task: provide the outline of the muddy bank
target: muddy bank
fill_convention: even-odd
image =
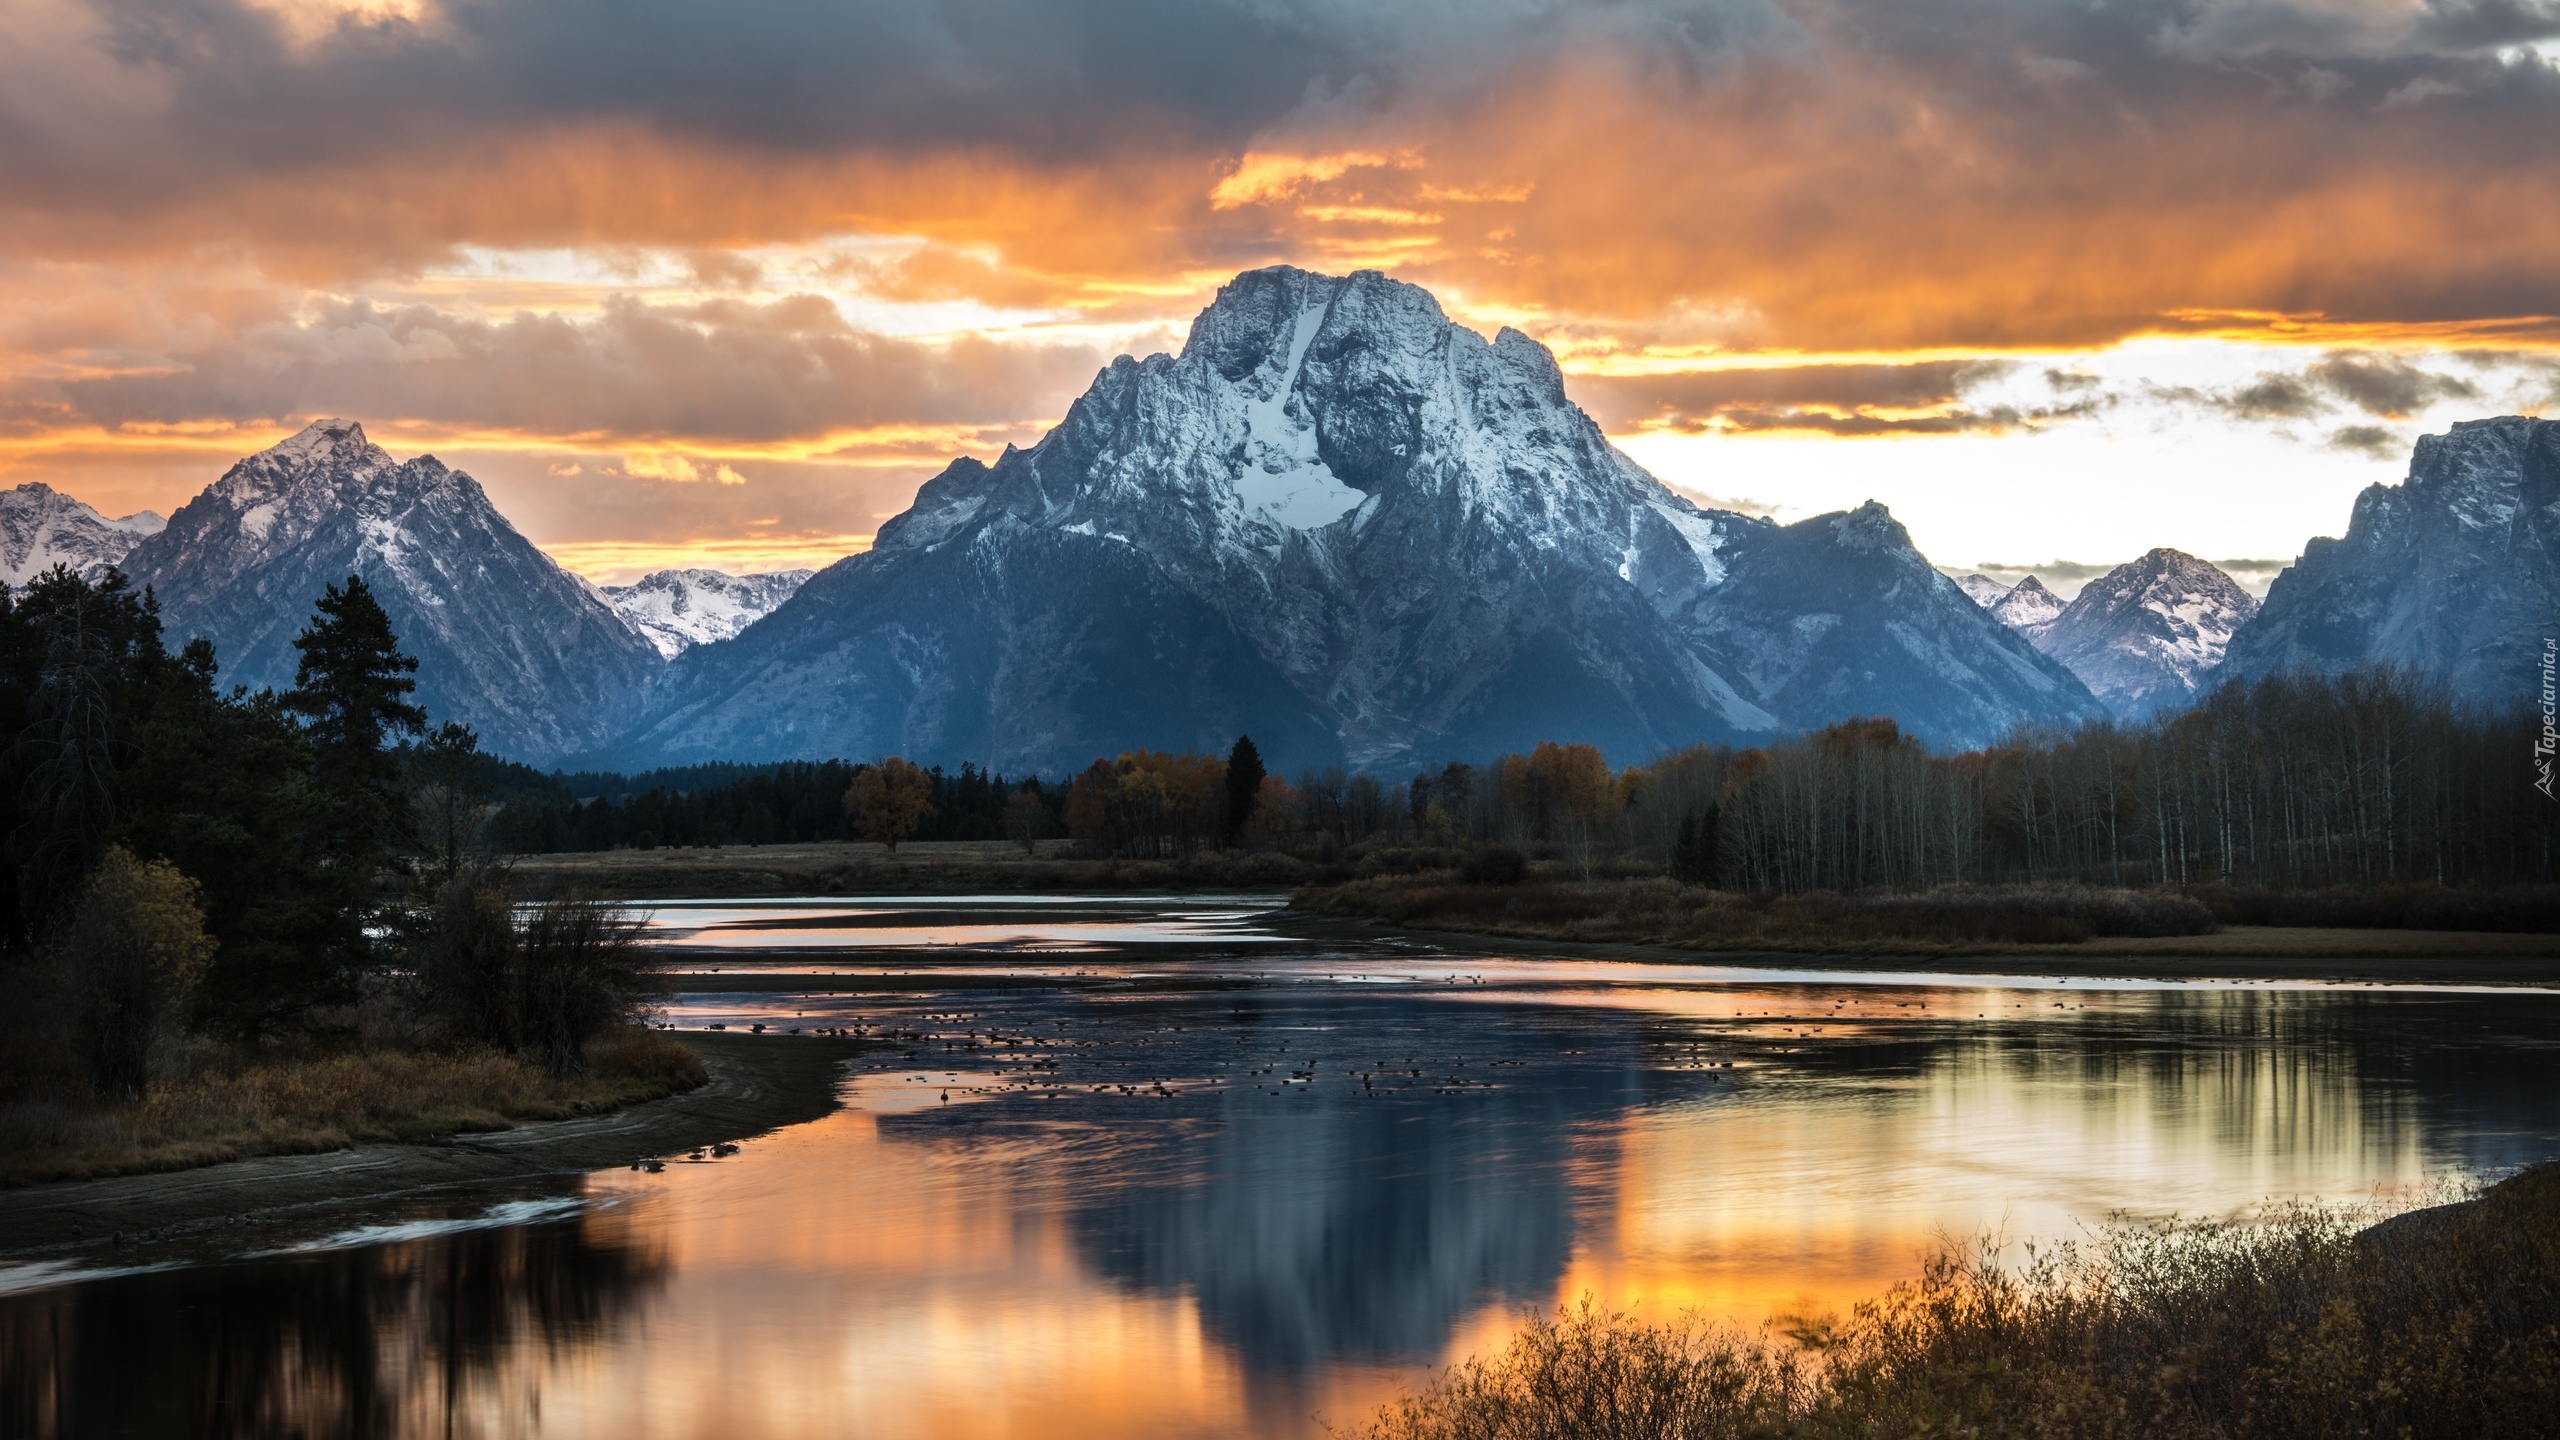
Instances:
[[[307,1223],[366,1204],[453,1186],[577,1173],[736,1139],[817,1118],[835,1108],[835,1082],[845,1061],[879,1046],[869,1042],[825,1037],[755,1036],[688,1032],[679,1038],[702,1057],[710,1080],[699,1089],[606,1114],[464,1136],[443,1144],[377,1144],[324,1154],[252,1158],[198,1169],[30,1187],[0,1193],[0,1256],[22,1262],[65,1253],[136,1264],[239,1224]]]

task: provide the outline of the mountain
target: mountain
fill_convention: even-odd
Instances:
[[[2218,567],[2179,551],[2162,547],[2089,582],[2057,615],[2033,632],[2039,648],[2071,669],[2099,699],[2122,717],[2137,718],[2169,705],[2184,705],[2198,695],[2202,678],[2221,662],[2234,631],[2258,611],[2259,603]]]
[[[1522,748],[1541,738],[1590,741],[1629,762],[1692,741],[1749,741],[1855,714],[1889,714],[1936,743],[1985,742],[2016,723],[2103,713],[2079,682],[1967,600],[1877,504],[1787,525],[1695,507],[1618,452],[1567,395],[1547,349],[1507,327],[1490,341],[1449,321],[1428,292],[1369,271],[1340,279],[1279,266],[1238,276],[1196,320],[1180,355],[1116,360],[1040,443],[985,464],[962,458],[927,484],[866,553],[832,565],[738,637],[679,655],[618,763],[881,754],[1055,773],[1134,746],[1222,749],[1244,730],[1276,764],[1394,765]]]
[[[602,587],[601,592],[630,625],[650,640],[661,655],[669,659],[695,645],[731,638],[789,598],[815,572],[803,569],[735,576],[707,569],[671,569],[655,572],[630,585]]]
[[[38,481],[0,493],[0,585],[21,586],[61,563],[93,583],[122,561],[140,541],[164,528],[166,521],[148,509],[120,519],[110,520],[91,507]]]
[[[2035,576],[2029,574],[1989,607],[1990,614],[2003,625],[2030,636],[2059,616],[2066,604],[2045,588]]]
[[[2222,674],[2250,679],[2297,667],[2332,673],[2365,662],[2389,662],[2437,673],[2467,700],[2511,705],[2541,683],[2538,663],[2545,638],[2560,633],[2560,422],[2504,416],[2454,424],[2449,434],[2420,437],[2404,484],[2370,486],[2356,500],[2344,539],[2314,538],[2298,561],[2278,576],[2259,612],[2232,637]]]
[[[136,581],[155,587],[172,644],[197,635],[213,640],[225,681],[278,689],[292,685],[298,656],[291,646],[325,586],[361,574],[387,609],[404,649],[420,660],[417,698],[435,720],[471,724],[492,752],[537,764],[593,748],[630,717],[663,663],[654,647],[583,582],[564,571],[511,527],[472,478],[427,456],[397,463],[351,422],[323,419],[267,451],[240,461],[131,552],[126,566]]]
[[[1994,606],[2011,592],[2012,588],[1985,575],[1975,573],[1956,578],[1957,585],[1974,603],[1987,609]]]

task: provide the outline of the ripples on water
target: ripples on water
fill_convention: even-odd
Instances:
[[[670,1015],[679,1026],[862,1027],[900,1035],[899,1049],[852,1068],[840,1113],[657,1176],[619,1170],[345,1220],[290,1254],[76,1282],[33,1272],[0,1306],[0,1419],[11,1434],[770,1435],[1296,1435],[1357,1416],[1429,1367],[1495,1343],[1518,1313],[1578,1297],[1744,1320],[1845,1305],[1910,1274],[1934,1234],[2066,1239],[2113,1213],[2238,1215],[2271,1198],[2386,1199],[2555,1152],[2560,995],[2353,987],[2105,984],[1542,961],[1288,941],[1256,898],[1048,899],[664,905],[650,923],[687,969],[737,977],[727,993],[688,994]],[[838,974],[901,989],[830,994]]]

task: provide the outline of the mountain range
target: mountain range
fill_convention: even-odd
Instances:
[[[1130,747],[1221,748],[1247,730],[1275,763],[1391,766],[1522,748],[1542,738],[1589,740],[1623,761],[1696,741],[1751,741],[1857,714],[1889,714],[1938,745],[1982,743],[2024,720],[2063,722],[2104,713],[2070,672],[1991,619],[1927,563],[1879,504],[1787,524],[1695,506],[1618,452],[1573,402],[1546,347],[1510,328],[1490,340],[1450,322],[1428,292],[1370,271],[1339,278],[1278,266],[1237,276],[1195,321],[1180,354],[1117,359],[1035,447],[952,464],[880,531],[873,550],[830,566],[739,637],[677,656],[617,760],[650,765],[725,757],[900,754],[1054,773]]]
[[[1995,617],[2030,639],[2040,650],[2067,666],[2119,718],[2136,719],[2191,702],[2212,683],[2234,633],[2256,614],[2260,603],[2215,565],[2176,550],[2161,547],[2090,582],[2065,604],[2030,575],[2008,588],[1977,574],[1958,582]]]
[[[165,519],[148,509],[119,519],[109,519],[91,507],[36,481],[0,493],[0,585],[21,586],[60,563],[93,583],[125,559],[136,545],[165,526]]]
[[[649,639],[663,657],[670,659],[694,646],[732,638],[789,598],[815,571],[799,569],[734,576],[714,569],[662,569],[628,585],[602,587],[600,592],[628,623]]]
[[[1331,762],[1384,769],[1581,739],[1626,762],[1695,742],[1752,743],[1857,715],[1887,715],[1940,749],[1988,743],[2023,723],[2064,725],[2183,703],[2226,676],[2388,659],[2441,672],[2474,699],[2512,701],[2555,614],[2551,537],[2560,513],[2560,427],[2521,418],[2473,422],[2421,442],[2407,483],[2368,489],[2343,540],[2317,540],[2260,605],[2206,561],[2158,549],[2060,600],[2030,575],[2015,586],[1936,572],[1880,504],[1783,524],[1692,503],[1617,451],[1570,398],[1551,353],[1515,329],[1488,339],[1450,322],[1428,292],[1369,271],[1339,278],[1280,266],[1237,276],[1197,318],[1179,354],[1117,359],[1036,446],[949,464],[861,553],[811,575],[666,571],[605,591],[562,569],[511,527],[474,480],[426,455],[398,462],[349,421],[326,420],[235,466],[162,525],[149,512],[115,521],[38,484],[0,495],[0,553],[15,584],[58,560],[95,575],[116,564],[157,593],[171,639],[211,638],[228,682],[290,686],[296,635],[325,584],[365,575],[420,665],[420,698],[437,717],[473,724],[491,750],[527,761],[622,765],[901,754],[1051,775],[1133,747],[1218,750],[1250,730],[1276,769]]]

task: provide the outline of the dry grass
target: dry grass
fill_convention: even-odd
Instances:
[[[1472,884],[1447,871],[1417,875],[1381,875],[1298,890],[1292,905],[1318,914],[1382,919],[1401,925],[1585,942],[1652,944],[1710,950],[1851,952],[1887,948],[1897,953],[1973,945],[2058,945],[2108,937],[2198,935],[2216,928],[2210,912],[2197,901],[2167,893],[2066,885],[1954,886],[1919,893],[1811,894],[1771,897],[1710,890],[1664,879],[1581,882],[1539,877],[1517,885]]]
[[[1071,842],[1046,842],[1038,859],[996,842],[908,842],[893,856],[881,844],[831,843],[806,845],[585,852],[515,857],[510,868],[519,882],[532,893],[563,886],[621,899],[790,894],[1064,893],[1284,888],[1303,883],[1320,872],[1317,864],[1279,851],[1207,852],[1170,859],[1082,859],[1067,853]]]
[[[215,1054],[199,1056],[191,1076],[153,1084],[139,1103],[115,1106],[26,1098],[0,1106],[0,1186],[188,1168],[256,1155],[315,1153],[373,1141],[424,1142],[606,1110],[694,1088],[706,1079],[700,1058],[664,1034],[629,1027],[602,1035],[585,1048],[590,1075],[562,1081],[523,1059],[493,1052],[332,1054],[244,1061]]]
[[[1980,1252],[1949,1247],[1921,1276],[1841,1320],[1800,1320],[1758,1336],[1683,1320],[1660,1325],[1584,1307],[1527,1326],[1506,1352],[1458,1366],[1356,1432],[1367,1440],[1691,1440],[1929,1435],[2266,1440],[2343,1436],[2464,1437],[2549,1435],[2560,1412],[2560,1165],[2542,1164],[2466,1205],[2416,1213],[2358,1233],[2353,1213],[2303,1209],[2261,1226],[2115,1227],[2089,1252],[2068,1248],[2009,1270]]]

